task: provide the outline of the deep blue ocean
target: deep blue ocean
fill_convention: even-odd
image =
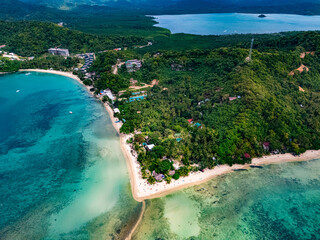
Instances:
[[[75,80],[61,76],[41,73],[19,73],[0,76],[0,219],[0,239],[69,239],[74,237],[78,239],[101,238],[106,235],[117,236],[120,227],[126,224],[140,206],[132,199],[126,165],[119,146],[119,139],[101,103],[91,97]],[[123,209],[124,204],[129,207]],[[120,206],[123,210],[119,211]]]

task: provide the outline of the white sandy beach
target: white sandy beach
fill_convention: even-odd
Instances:
[[[82,85],[91,93],[90,91],[90,87],[83,84],[79,77],[75,75],[71,72],[66,72],[54,70],[50,70],[36,69],[20,69],[19,72],[34,72],[47,73],[59,75],[67,77],[74,79],[80,83]]]
[[[158,198],[166,195],[178,190],[206,182],[217,176],[231,172],[235,169],[245,169],[249,168],[251,164],[241,165],[234,165],[231,167],[227,165],[222,165],[218,166],[213,169],[207,169],[203,172],[190,173],[189,176],[181,178],[177,180],[173,180],[169,185],[165,181],[151,185],[144,179],[142,179],[139,162],[137,160],[137,154],[131,149],[131,145],[126,141],[134,135],[129,135],[121,134],[120,129],[123,123],[115,123],[118,119],[114,117],[113,111],[109,105],[106,102],[104,105],[110,117],[113,126],[120,136],[120,145],[127,163],[131,186],[134,199],[138,201],[142,201],[146,199]],[[289,162],[305,161],[320,158],[320,150],[310,150],[299,156],[294,156],[288,153],[286,154],[271,155],[253,159],[251,163],[254,165],[279,164]],[[90,87],[84,85],[81,80],[70,72],[64,72],[52,70],[30,69],[23,69],[24,72],[42,72],[56,74],[72,78],[76,80],[84,86],[90,93],[93,97],[95,95],[89,91]]]
[[[227,165],[222,165],[218,166],[213,169],[207,169],[203,172],[190,173],[189,176],[181,178],[177,180],[172,180],[170,184],[166,184],[165,181],[152,185],[148,184],[146,180],[142,178],[140,171],[140,165],[136,159],[136,157],[131,154],[131,150],[130,145],[126,143],[126,140],[132,136],[123,136],[121,139],[121,147],[127,159],[128,163],[129,170],[131,178],[132,192],[134,197],[137,201],[142,201],[146,199],[151,199],[161,197],[171,193],[178,190],[203,183],[208,181],[212,179],[217,176],[231,172],[235,169],[246,169],[250,168],[250,165],[255,165],[278,164],[287,162],[304,161],[320,158],[320,150],[310,150],[305,153],[298,156],[294,156],[288,153],[286,154],[282,154],[266,156],[261,158],[256,158],[252,160],[252,164],[240,165],[236,164],[231,167]]]

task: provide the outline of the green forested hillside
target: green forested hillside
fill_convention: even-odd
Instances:
[[[71,29],[97,35],[120,36],[130,36],[151,37],[155,35],[170,34],[169,30],[160,28],[153,27],[155,22],[140,12],[135,10],[125,10],[103,6],[97,6],[81,5],[70,10],[64,10],[31,4],[21,2],[17,0],[7,0],[1,2],[0,13],[0,20],[11,21],[39,21],[55,23],[63,22],[65,26]]]
[[[161,160],[164,156],[182,162],[185,166],[178,174],[183,175],[193,169],[192,164],[197,163],[200,168],[211,167],[224,163],[230,164],[248,162],[251,158],[272,152],[291,152],[299,154],[308,149],[320,149],[320,104],[320,57],[317,50],[315,55],[307,54],[304,58],[300,58],[300,54],[306,50],[300,46],[293,50],[279,51],[272,50],[260,51],[254,50],[252,62],[244,62],[248,54],[248,49],[235,48],[222,48],[214,50],[162,51],[156,55],[150,54],[145,55],[142,69],[130,75],[136,80],[149,82],[154,79],[159,79],[159,84],[148,90],[148,97],[144,100],[128,103],[125,99],[114,104],[120,108],[121,113],[118,117],[126,120],[120,131],[127,133],[137,131],[142,133],[136,134],[134,139],[135,147],[139,153],[139,160],[143,167],[143,174],[151,181],[155,180],[149,174],[154,170],[161,173],[167,174],[170,167],[165,168]],[[157,145],[152,152],[143,151],[142,142]],[[300,74],[297,70],[293,76],[289,75],[291,71],[298,68],[302,64],[306,65],[310,71],[305,70]],[[315,45],[310,44],[316,39],[309,39],[311,50],[316,50],[319,46],[316,40]],[[269,144],[269,150],[263,149],[263,142]],[[123,71],[119,77],[128,75]],[[188,123],[187,119],[192,119],[192,124]],[[299,87],[305,91],[300,92]]]
[[[111,49],[117,47],[122,47],[126,46],[128,47],[139,44],[145,44],[146,40],[142,37],[126,36],[127,35],[119,36],[100,36],[81,32],[58,26],[57,24],[41,22],[12,22],[0,21],[0,44],[4,44],[7,45],[6,50],[24,56],[38,55],[47,52],[48,48],[56,47],[67,48],[69,49],[71,53],[88,52],[94,52]]]
[[[24,2],[43,5],[64,9],[69,9],[81,5],[101,5],[128,10],[134,10],[149,14],[169,14],[192,13],[224,12],[242,12],[249,13],[247,12],[264,13],[288,13],[311,14],[315,14],[319,13],[319,0],[290,0],[292,1],[284,0],[271,1],[265,0],[254,1],[248,0],[202,0],[198,1],[190,0],[139,0],[134,1],[126,0],[49,0],[21,0]]]
[[[40,55],[32,61],[19,62],[0,59],[0,71],[15,71],[19,68],[50,68],[67,70],[74,69],[79,60],[54,56],[41,56],[48,48],[57,46],[70,49],[71,53],[99,51],[119,47],[141,45],[151,39],[153,45],[143,48],[132,48],[126,51],[113,51],[97,54],[97,58],[89,71],[95,71],[99,77],[94,82],[94,87],[98,90],[109,88],[116,93],[129,87],[131,78],[137,81],[136,85],[140,87],[144,83],[150,83],[155,79],[159,81],[158,85],[144,89],[148,93],[144,100],[128,103],[127,99],[136,91],[139,96],[139,90],[122,92],[119,101],[115,102],[115,107],[119,107],[121,113],[116,116],[124,122],[121,131],[125,133],[135,133],[133,140],[134,146],[138,153],[143,175],[152,183],[156,180],[150,175],[153,170],[166,176],[169,182],[168,171],[173,168],[171,162],[163,159],[171,159],[179,162],[184,166],[175,173],[174,178],[185,175],[192,171],[225,163],[229,164],[249,162],[251,158],[274,152],[292,152],[298,155],[308,149],[320,149],[320,106],[320,32],[294,32],[264,35],[200,36],[182,34],[173,35],[150,28],[149,22],[144,25],[139,38],[131,35],[135,30],[125,35],[126,29],[119,27],[118,35],[93,35],[58,26],[52,23],[36,22],[10,22],[0,21],[0,45],[7,44],[5,50],[25,56]],[[129,74],[123,65],[118,75],[111,74],[111,67],[119,60],[124,61],[137,58],[143,60],[142,69]],[[252,62],[245,61],[252,37],[255,37]],[[155,144],[153,151],[144,151],[143,143]],[[301,53],[310,52],[302,59]],[[263,143],[267,144],[267,149],[263,148]],[[294,70],[300,67],[303,71]]]

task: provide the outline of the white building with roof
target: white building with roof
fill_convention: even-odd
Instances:
[[[59,55],[67,57],[70,56],[69,51],[68,49],[53,48],[50,48],[49,50],[48,48],[48,52],[54,55]]]
[[[153,151],[151,150],[156,146],[153,144],[149,144],[151,145],[146,145],[146,149],[149,151]]]
[[[112,101],[116,100],[116,98],[112,93],[110,89],[105,89],[107,90],[100,91],[100,94],[103,96],[108,96],[110,100],[111,99]]]

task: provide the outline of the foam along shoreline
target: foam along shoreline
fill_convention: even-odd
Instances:
[[[232,172],[236,169],[246,169],[250,168],[250,165],[258,165],[279,164],[289,162],[307,161],[320,158],[320,150],[309,150],[299,156],[294,156],[288,153],[284,154],[272,155],[252,159],[252,163],[243,165],[236,164],[231,167],[227,165],[223,165],[217,166],[213,169],[207,169],[203,172],[193,172],[189,174],[189,176],[174,180],[169,185],[165,181],[152,185],[148,184],[146,180],[142,178],[141,171],[141,167],[137,159],[137,155],[135,151],[131,149],[131,145],[127,143],[127,140],[134,136],[131,134],[129,135],[121,134],[120,129],[123,123],[115,123],[118,119],[114,117],[112,108],[107,103],[103,104],[109,115],[113,126],[120,136],[120,146],[126,161],[129,173],[132,193],[135,200],[141,202],[146,199],[151,199],[165,196],[175,191],[179,190],[206,182],[216,177],[217,176]],[[90,94],[95,97],[94,93],[90,92],[90,87],[84,85],[78,77],[70,72],[65,72],[52,70],[32,69],[21,69],[20,72],[41,72],[61,75],[74,79],[87,89]]]

